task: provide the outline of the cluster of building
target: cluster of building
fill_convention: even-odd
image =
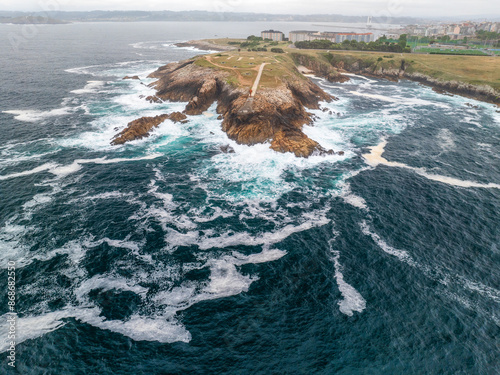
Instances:
[[[415,25],[409,25],[402,29],[397,31],[396,35],[405,33],[409,35],[422,36],[443,36],[448,35],[452,39],[461,39],[465,36],[471,36],[475,35],[477,31],[483,30],[489,32],[500,32],[500,22],[474,22],[468,21],[466,22],[447,24]]]
[[[325,32],[301,30],[290,32],[288,40],[294,43],[298,41],[328,40],[335,43],[341,43],[345,40],[355,40],[359,42],[369,42],[374,40],[374,37],[372,33],[337,32]],[[264,39],[270,39],[274,41],[281,41],[286,40],[284,33],[274,30],[261,31],[261,37]]]

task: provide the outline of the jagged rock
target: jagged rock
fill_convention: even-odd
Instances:
[[[329,113],[329,115],[333,115],[333,112],[331,110],[327,113]]]
[[[326,108],[325,106],[322,110],[322,112],[327,112],[328,110],[327,106]],[[331,111],[330,110],[330,112],[331,112]]]
[[[224,146],[220,146],[220,150],[224,153],[235,153],[234,147],[233,149],[230,145],[222,145]]]
[[[274,136],[270,148],[276,151],[281,152],[290,152],[294,153],[297,157],[308,157],[316,151],[320,151],[321,149],[319,145],[316,141],[312,140],[303,133],[301,132],[292,132],[292,134],[288,133],[288,134],[283,131],[278,131]]]
[[[151,95],[151,96],[146,97],[146,100],[150,102],[151,103],[162,103],[163,101],[163,100],[159,98],[155,95]]]
[[[129,79],[136,80],[140,80],[140,78],[136,75],[134,76],[126,76],[122,79],[124,80]]]
[[[453,97],[454,95],[438,88],[436,87],[434,87],[431,89],[437,93],[444,95],[450,96]]]
[[[341,156],[344,155],[344,151],[339,151],[338,154],[339,155]]]
[[[481,108],[480,107],[476,105],[474,105],[470,103],[466,102],[468,103],[465,103],[466,106],[470,108],[477,109]]]
[[[185,114],[178,112],[174,112],[169,115],[169,119],[175,123],[176,122],[186,123],[187,116]]]
[[[217,118],[217,120],[223,120],[223,115],[219,115]]]
[[[179,112],[174,112],[171,114],[164,114],[153,117],[143,117],[133,121],[129,123],[125,129],[121,132],[116,135],[111,142],[112,145],[118,145],[130,141],[143,138],[149,136],[151,130],[166,120],[169,119],[174,122],[185,121],[187,116]]]

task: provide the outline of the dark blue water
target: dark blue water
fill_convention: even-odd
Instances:
[[[121,80],[124,75],[139,75],[145,84],[147,74],[167,62],[180,60],[203,52],[173,47],[175,41],[214,36],[244,37],[274,25],[262,24],[137,23],[41,26],[15,50],[9,43],[9,33],[23,34],[20,26],[0,25],[0,131],[0,279],[7,281],[7,262],[14,261],[17,267],[17,341],[15,370],[7,367],[7,293],[0,294],[2,373],[28,374],[499,374],[500,300],[500,115],[494,106],[464,98],[443,96],[412,82],[395,83],[356,76],[344,84],[315,81],[341,100],[323,105],[334,113],[315,111],[320,120],[304,131],[325,147],[345,151],[345,155],[300,159],[268,150],[268,145],[243,146],[226,139],[213,107],[204,115],[191,117],[187,125],[166,122],[149,138],[118,147],[109,146],[110,139],[132,119],[184,109],[184,103],[150,104],[140,97],[154,92],[140,82]],[[219,146],[229,143],[236,153],[222,154]],[[283,24],[291,30],[301,25]]]

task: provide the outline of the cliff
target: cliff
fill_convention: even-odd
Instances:
[[[500,106],[500,92],[490,85],[496,82],[487,78],[481,81],[476,76],[474,82],[480,82],[480,84],[473,84],[459,79],[465,76],[459,74],[462,70],[473,71],[472,66],[468,66],[476,61],[463,59],[455,61],[456,57],[449,57],[449,66],[436,66],[431,65],[440,63],[439,59],[433,62],[434,57],[409,55],[396,59],[393,54],[388,56],[370,55],[329,54],[327,56],[332,66],[339,70],[367,76],[371,76],[396,81],[400,79],[408,79],[434,88],[437,92],[457,94],[463,96],[495,104]],[[447,70],[457,72],[452,75],[443,73]],[[451,63],[460,63],[460,70]],[[471,58],[478,60],[478,56]],[[494,64],[499,60],[492,60]],[[447,63],[444,59],[441,63]]]
[[[314,116],[306,109],[319,109],[321,100],[328,102],[335,99],[299,73],[294,65],[278,64],[270,65],[261,81],[262,85],[258,89],[253,97],[250,96],[248,83],[253,83],[252,79],[245,79],[245,74],[256,73],[257,63],[247,71],[234,68],[225,69],[217,67],[222,64],[210,63],[211,57],[206,58],[201,57],[163,66],[148,76],[157,79],[151,86],[157,90],[156,97],[164,101],[188,102],[183,112],[187,115],[199,115],[208,109],[213,103],[217,103],[216,111],[222,116],[222,128],[230,138],[241,144],[253,145],[259,143],[269,143],[271,149],[280,152],[291,152],[300,157],[307,157],[313,154],[332,154],[333,150],[325,150],[315,141],[306,136],[302,131],[303,125],[312,123]],[[127,138],[125,130],[123,134],[118,135],[112,143],[117,144]],[[160,123],[165,119],[156,119],[153,124]],[[133,129],[149,129],[138,125]]]
[[[296,64],[303,66],[310,70],[317,76],[322,77],[326,79],[331,82],[346,82],[351,78],[341,74],[337,69],[333,67],[331,63],[322,56],[318,54],[291,53],[291,57]]]

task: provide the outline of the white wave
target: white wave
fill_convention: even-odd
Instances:
[[[483,284],[479,282],[472,281],[461,275],[455,274],[451,274],[437,267],[433,267],[427,266],[416,261],[407,251],[396,249],[387,244],[379,235],[370,230],[368,225],[364,220],[359,225],[364,235],[371,237],[371,238],[384,252],[397,258],[401,261],[423,272],[424,275],[429,278],[437,281],[444,285],[452,283],[456,284],[469,291],[478,293],[497,303],[500,303],[500,291],[496,289]]]
[[[127,75],[139,75],[141,78],[146,76],[160,66],[165,62],[153,60],[133,60],[131,61],[126,61],[117,63],[86,66],[67,69],[64,71],[72,74],[89,75],[96,77],[111,76],[121,78]]]
[[[207,263],[210,267],[210,279],[208,283],[199,295],[196,296],[196,301],[200,301],[227,297],[246,292],[253,281],[257,280],[257,277],[245,276],[238,272],[234,263],[229,259],[223,259],[212,260]]]
[[[181,233],[171,228],[166,227],[165,230],[167,231],[166,240],[168,244],[168,248],[174,248],[180,246],[196,245],[202,250],[206,250],[214,248],[224,248],[241,245],[248,246],[263,246],[268,247],[273,244],[279,243],[292,234],[308,230],[314,227],[319,227],[327,224],[331,221],[324,216],[311,218],[299,225],[287,225],[274,232],[269,232],[254,236],[247,232],[236,232],[230,231],[221,233],[217,236],[211,236],[211,232],[205,230],[202,236],[199,231],[190,231],[186,233]]]
[[[54,109],[49,111],[29,110],[11,110],[1,111],[4,113],[12,114],[16,120],[26,122],[39,122],[47,118],[59,116],[68,115],[73,113],[78,109],[75,107],[61,107],[63,108]]]
[[[107,192],[98,194],[91,196],[86,196],[81,199],[86,200],[98,200],[103,199],[101,200],[112,199],[117,199],[131,197],[133,196],[133,193],[125,193],[118,191],[109,191],[111,192]]]
[[[351,94],[358,96],[366,97],[396,104],[405,106],[434,106],[445,109],[451,108],[447,104],[435,101],[431,101],[417,98],[413,98],[406,96],[390,96],[379,94],[373,94],[364,92],[356,91],[350,91]]]
[[[368,164],[374,167],[380,164],[385,166],[402,168],[414,171],[416,173],[430,180],[441,182],[452,186],[468,188],[493,188],[500,189],[500,184],[492,183],[485,184],[476,182],[474,181],[462,180],[455,178],[446,176],[430,174],[425,169],[412,167],[403,163],[395,162],[391,162],[382,157],[387,141],[385,140],[375,146],[370,147],[371,153],[362,155]]]
[[[24,225],[19,225],[14,223],[18,216],[14,216],[7,221],[0,229],[0,268],[7,269],[9,261],[16,261],[16,268],[21,268],[31,262],[29,251],[29,246],[21,242],[21,237],[24,232],[31,228]]]
[[[8,175],[0,175],[0,180],[5,180],[13,178],[21,177],[30,175],[46,171],[48,171],[56,167],[56,164],[52,163],[47,163],[33,169],[20,172],[13,173]]]
[[[182,342],[189,342],[191,339],[191,334],[179,323],[173,319],[167,320],[166,318],[158,317],[153,318],[134,315],[125,321],[117,320],[106,320],[102,317],[92,314],[87,313],[74,317],[81,321],[96,327],[118,333],[131,338],[136,341],[155,341],[163,343]]]
[[[343,72],[342,75],[346,75],[347,76],[359,78],[365,80],[369,82],[367,83],[376,83],[377,81],[364,76],[358,75],[351,73],[347,73]]]
[[[341,184],[342,189],[341,190],[340,195],[345,202],[357,208],[368,211],[368,208],[366,202],[363,198],[352,193],[351,188],[349,183],[345,183]]]
[[[66,313],[57,311],[37,316],[18,317],[16,314],[16,324],[15,341],[17,345],[27,340],[35,339],[64,326],[65,323],[60,320],[66,317]],[[10,314],[5,314],[0,317],[0,354],[9,350],[11,340],[8,337],[8,329],[10,324],[8,324],[7,319],[10,318]]]
[[[73,318],[96,327],[118,333],[131,338],[136,341],[155,341],[165,343],[170,343],[178,341],[187,342],[191,341],[191,335],[183,326],[173,319],[169,319],[161,317],[145,317],[137,315],[133,315],[125,321],[115,320],[107,320],[100,315],[100,310],[94,307],[88,308],[79,308],[71,307],[63,310],[31,316],[21,317],[17,317],[16,340],[16,345],[28,340],[35,339],[62,327],[66,324],[63,319]],[[6,352],[9,348],[8,329],[9,325],[6,322],[8,317],[6,313],[5,315],[0,316],[0,320],[4,323],[0,325],[0,352]]]
[[[363,233],[364,234],[372,238],[373,241],[385,252],[390,255],[397,257],[401,261],[406,263],[414,267],[417,267],[417,264],[409,254],[407,251],[401,250],[396,249],[388,245],[385,241],[381,239],[379,235],[371,231],[370,230],[368,224],[364,221],[360,222],[360,227]]]
[[[456,146],[453,137],[453,135],[450,130],[444,128],[439,131],[439,132],[437,137],[439,142],[439,145],[443,151],[449,151],[454,150]]]
[[[342,267],[339,261],[340,253],[332,249],[331,249],[333,256],[334,265],[335,271],[335,277],[339,290],[342,295],[342,300],[338,302],[340,312],[344,314],[352,317],[354,312],[358,312],[361,313],[366,307],[366,301],[357,290],[345,281],[342,272]]]
[[[73,161],[73,163],[66,165],[59,165],[52,163],[47,163],[33,169],[21,172],[0,176],[0,180],[4,180],[38,173],[46,171],[61,178],[76,172],[81,169],[83,164],[108,164],[126,162],[144,160],[149,160],[156,159],[164,154],[156,153],[155,154],[147,155],[142,157],[130,158],[120,158],[108,159],[105,157],[93,159],[78,159]]]
[[[75,289],[74,293],[78,300],[83,303],[87,302],[86,296],[93,290],[102,290],[103,292],[115,289],[122,291],[131,291],[144,298],[149,289],[133,283],[133,281],[122,277],[114,276],[109,276],[97,275],[84,281]]]
[[[188,308],[193,305],[202,301],[228,297],[248,291],[251,284],[259,277],[242,275],[236,267],[245,264],[265,263],[277,260],[286,255],[285,251],[274,249],[264,249],[261,253],[246,255],[235,252],[217,259],[210,259],[203,266],[209,265],[210,271],[210,276],[208,282],[204,283],[201,289],[197,288],[192,283],[186,282],[180,286],[175,287],[168,291],[159,291],[153,298],[154,303],[163,307],[167,315],[173,315],[177,312]]]
[[[88,81],[86,86],[82,89],[79,89],[71,91],[72,93],[80,95],[83,94],[95,93],[99,91],[105,84],[107,82],[103,81]]]
[[[54,190],[52,193],[48,193],[36,194],[31,200],[22,205],[24,211],[29,211],[38,206],[44,205],[50,203],[53,199],[53,198]]]

